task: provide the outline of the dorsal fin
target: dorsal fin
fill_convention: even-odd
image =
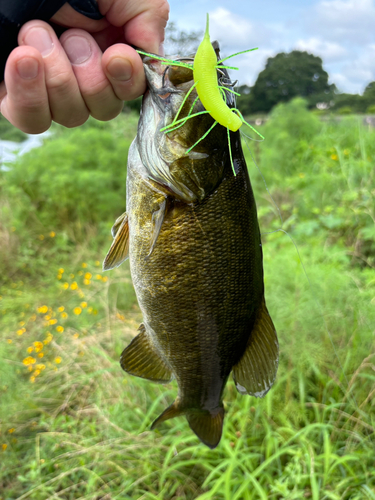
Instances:
[[[241,359],[233,368],[233,377],[238,391],[242,394],[247,394],[262,398],[271,388],[275,380],[278,366],[278,358],[279,348],[276,331],[263,298],[259,308],[256,320],[244,353]]]

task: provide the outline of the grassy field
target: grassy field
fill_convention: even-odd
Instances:
[[[126,375],[119,366],[119,355],[135,333],[141,318],[131,283],[128,264],[104,274],[100,265],[111,242],[110,226],[124,210],[127,149],[136,129],[137,116],[125,115],[107,125],[92,121],[76,131],[56,127],[44,146],[25,155],[8,172],[0,172],[0,402],[0,500],[216,499],[221,500],[375,499],[375,342],[375,244],[374,183],[375,130],[366,128],[356,116],[323,123],[306,110],[301,99],[276,108],[267,124],[260,128],[267,141],[244,146],[257,201],[263,238],[266,299],[280,338],[281,360],[276,384],[263,400],[239,395],[229,380],[224,399],[226,414],[223,438],[217,449],[211,450],[200,444],[183,417],[167,422],[159,431],[149,431],[150,424],[176,396],[176,383],[161,386]],[[252,159],[256,161],[268,183],[268,191]]]

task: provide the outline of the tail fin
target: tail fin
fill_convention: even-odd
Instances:
[[[200,410],[188,412],[186,416],[190,427],[193,431],[204,444],[213,449],[219,444],[222,434],[224,415],[224,410],[222,407],[216,409],[212,412],[208,411]]]
[[[224,410],[222,406],[212,411],[196,409],[184,409],[180,408],[178,398],[153,422],[151,429],[154,430],[160,424],[165,421],[181,415],[185,415],[190,427],[193,431],[203,443],[212,449],[216,447],[219,443],[221,438],[224,416]]]

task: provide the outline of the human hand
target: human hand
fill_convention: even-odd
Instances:
[[[19,46],[12,51],[7,60],[4,79],[0,86],[0,111],[14,126],[27,133],[40,133],[48,129],[52,120],[67,127],[74,127],[83,124],[90,115],[99,120],[110,120],[121,112],[124,100],[132,100],[145,92],[146,84],[141,58],[129,44],[139,47],[146,51],[161,54],[164,37],[164,29],[168,19],[169,8],[167,0],[97,0],[100,11],[106,17],[98,21],[87,18],[73,10],[69,4],[65,4],[50,21],[68,28],[59,39],[50,25],[40,20],[29,21],[21,29],[18,36]]]

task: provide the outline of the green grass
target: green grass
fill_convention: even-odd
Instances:
[[[302,108],[287,107],[262,127],[266,140],[259,149],[252,148],[285,221],[283,226],[297,243],[308,280],[292,241],[283,233],[263,234],[266,300],[280,339],[280,367],[275,385],[263,400],[239,395],[230,379],[223,399],[226,411],[223,437],[217,449],[210,450],[198,441],[183,417],[166,422],[159,431],[149,431],[150,424],[176,396],[176,383],[160,386],[125,374],[119,367],[119,355],[135,333],[141,318],[131,283],[128,264],[108,273],[101,273],[101,262],[111,242],[109,230],[112,222],[123,211],[122,186],[113,185],[112,204],[100,219],[100,209],[82,219],[83,205],[71,212],[72,222],[67,226],[57,200],[41,205],[46,187],[39,183],[37,197],[21,191],[18,179],[36,175],[28,159],[17,165],[19,176],[3,174],[0,218],[1,260],[3,264],[0,307],[1,323],[0,338],[0,500],[98,499],[211,499],[224,500],[375,499],[375,419],[374,406],[375,368],[374,331],[375,319],[372,232],[374,132],[358,126],[357,122],[311,126]],[[259,208],[262,233],[281,227],[259,173],[249,161],[249,168]],[[82,163],[87,137],[95,137],[95,126],[87,125],[88,134],[58,130],[49,147],[51,165],[55,162],[53,155],[58,150],[60,162],[71,153],[69,142],[82,140]],[[119,176],[123,154],[122,132],[125,128],[127,142],[135,131],[135,119],[129,127],[124,118],[107,128],[116,140],[104,139],[100,147],[109,147]],[[87,193],[83,188],[76,199],[85,205],[87,197],[104,196],[94,176]],[[87,167],[77,161],[74,176],[86,175]],[[300,127],[287,123],[290,109],[294,123],[300,119]],[[46,152],[40,152],[43,166],[47,164]],[[23,364],[30,356],[36,363]],[[38,152],[31,161],[38,165]],[[62,140],[66,136],[66,154]]]

